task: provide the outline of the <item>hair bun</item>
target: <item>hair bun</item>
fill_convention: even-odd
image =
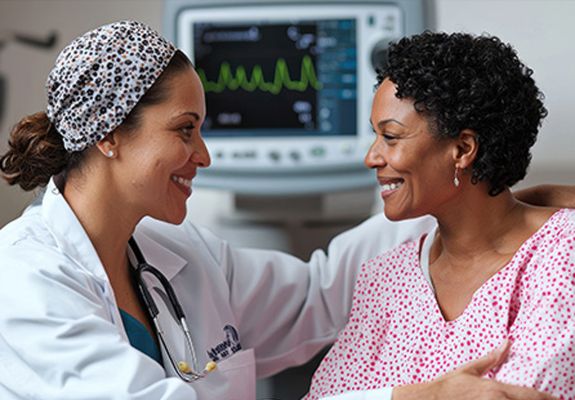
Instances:
[[[45,112],[39,112],[23,118],[12,129],[9,140],[9,150],[0,157],[0,168],[3,178],[11,185],[18,184],[24,190],[29,191],[47,184],[52,176],[57,174],[64,170],[67,164],[69,156],[64,147],[62,138],[52,125]]]

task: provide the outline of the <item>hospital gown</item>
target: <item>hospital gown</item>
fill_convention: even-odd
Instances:
[[[451,322],[444,319],[431,286],[424,276],[419,260],[419,241],[411,241],[363,264],[356,286],[350,319],[331,350],[315,373],[307,400],[312,400],[349,391],[358,391],[430,381],[497,348],[508,338],[512,344],[508,359],[499,370],[489,372],[487,376],[506,383],[533,387],[564,399],[575,399],[575,210],[559,210],[522,245],[507,264],[479,288],[462,314]]]

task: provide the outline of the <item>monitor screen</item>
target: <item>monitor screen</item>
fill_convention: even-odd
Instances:
[[[193,59],[206,93],[207,114],[203,130],[205,137],[289,137],[352,136],[357,134],[357,77],[356,20],[352,18],[330,19],[272,21],[194,22],[193,27]]]

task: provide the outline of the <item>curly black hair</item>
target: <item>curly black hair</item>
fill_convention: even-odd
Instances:
[[[522,63],[511,46],[492,36],[475,36],[464,33],[424,33],[402,39],[390,46],[387,65],[377,73],[378,86],[388,77],[397,87],[397,97],[412,99],[418,112],[427,117],[433,134],[441,138],[453,138],[458,136],[463,129],[476,131],[479,146],[477,157],[472,166],[472,183],[488,182],[490,195],[495,196],[525,177],[531,158],[530,149],[535,142],[539,128],[547,113],[543,103],[543,94],[537,87],[532,77],[533,71]]]

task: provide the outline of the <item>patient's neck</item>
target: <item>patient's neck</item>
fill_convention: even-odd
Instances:
[[[529,206],[516,200],[508,188],[496,196],[490,196],[485,185],[480,184],[467,188],[449,205],[435,215],[438,221],[441,246],[442,251],[447,251],[452,257],[464,259],[483,254],[490,251],[507,252],[513,245],[506,240],[514,235],[508,235],[516,230],[527,229],[526,216]]]

